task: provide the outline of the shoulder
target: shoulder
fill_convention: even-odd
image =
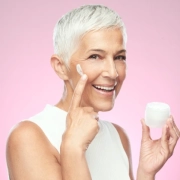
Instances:
[[[24,152],[28,153],[27,152],[31,153],[33,150],[37,149],[42,150],[43,148],[51,150],[53,150],[53,148],[51,145],[51,144],[43,132],[38,125],[30,121],[24,121],[19,123],[15,126],[14,126],[9,135],[7,142],[7,154],[10,154],[15,152],[16,150],[16,153],[19,152],[23,153]]]
[[[7,165],[9,173],[10,178],[17,179],[60,179],[61,174],[60,173],[60,157],[58,152],[51,144],[39,126],[32,122],[28,121],[23,121],[14,127],[9,135],[7,142],[6,153]],[[45,176],[47,178],[41,178]]]
[[[16,140],[15,139],[19,141],[23,141],[28,139],[30,140],[35,137],[42,137],[43,135],[43,133],[39,127],[34,123],[30,121],[23,121],[19,123],[13,127],[9,135],[8,142],[12,142]]]

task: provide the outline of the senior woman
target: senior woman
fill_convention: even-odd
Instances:
[[[98,111],[108,111],[112,109],[116,98],[120,90],[126,75],[126,32],[124,24],[119,16],[113,11],[106,7],[98,5],[87,5],[74,10],[62,17],[55,26],[53,39],[54,41],[54,50],[55,54],[51,56],[51,64],[56,73],[64,82],[64,92],[59,102],[54,106],[47,104],[43,111],[25,121],[21,122],[14,128],[9,137],[7,144],[7,161],[9,172],[10,180],[106,180],[133,180],[130,145],[127,136],[121,127],[106,121],[101,121],[98,116]],[[161,139],[155,141],[151,140],[149,129],[142,119],[142,140],[139,164],[137,172],[137,180],[153,180],[155,175],[168,159],[171,156],[178,139],[176,133],[180,133],[179,132],[171,116],[163,128]],[[81,66],[83,73],[82,77],[78,74],[76,67],[78,63]]]

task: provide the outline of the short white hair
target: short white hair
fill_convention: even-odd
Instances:
[[[113,28],[116,27],[120,29],[122,33],[123,37],[123,41],[125,45],[127,41],[127,35],[125,26],[122,20],[118,14],[112,10],[105,6],[99,5],[85,5],[73,10],[66,14],[61,18],[59,20],[56,24],[54,30],[53,37],[54,53],[58,55],[65,63],[67,65],[69,64],[69,60],[73,53],[76,51],[81,38],[87,33],[91,31],[95,31],[103,29]]]

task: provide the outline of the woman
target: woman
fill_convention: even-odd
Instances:
[[[20,123],[14,128],[9,137],[7,144],[7,162],[9,171],[9,175],[11,180],[69,180],[125,180],[134,179],[132,172],[131,155],[130,145],[127,136],[121,127],[115,124],[108,122],[99,120],[98,111],[108,111],[112,109],[116,98],[120,90],[126,75],[126,43],[127,39],[124,24],[119,16],[113,11],[104,6],[96,5],[89,5],[83,6],[70,12],[60,19],[56,25],[54,31],[54,50],[55,54],[51,57],[51,64],[56,73],[64,82],[64,92],[62,98],[55,106],[47,105],[43,111],[27,120]],[[149,129],[142,119],[142,139],[140,157],[136,180],[153,180],[156,174],[172,154],[180,133],[171,116],[163,128],[161,140],[151,141]],[[79,75],[76,68],[78,63],[82,69],[83,75]]]

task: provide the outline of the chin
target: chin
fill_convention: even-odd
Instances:
[[[106,103],[99,105],[97,107],[97,105],[93,107],[94,109],[94,111],[99,112],[99,111],[103,112],[112,110],[114,106],[114,104],[113,103],[109,104],[104,104]]]

